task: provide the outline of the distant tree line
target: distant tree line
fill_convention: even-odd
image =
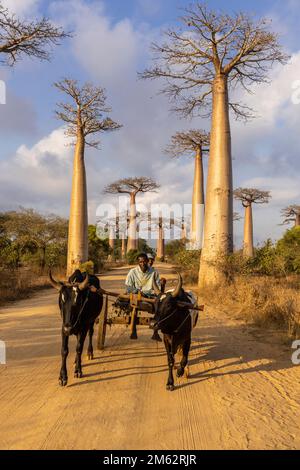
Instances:
[[[44,215],[32,209],[26,209],[21,207],[19,210],[0,213],[0,269],[7,269],[16,270],[20,268],[30,268],[40,274],[45,273],[50,267],[65,270],[67,263],[68,233],[68,220],[53,214],[48,215]],[[112,251],[109,245],[109,238],[107,233],[107,238],[98,238],[95,225],[88,225],[88,259],[87,266],[82,266],[83,268],[92,266],[93,271],[97,273],[102,269]],[[137,249],[129,251],[126,258],[129,263],[135,263],[138,251],[153,252],[147,244],[145,240],[139,239]],[[115,242],[114,259],[121,259],[121,240],[117,239]]]
[[[67,255],[68,220],[53,214],[47,215],[43,215],[32,209],[19,208],[19,210],[0,213],[0,268],[7,268],[15,270],[26,267],[42,273],[51,266],[63,269],[66,267]],[[96,226],[90,225],[88,230],[89,246],[89,258],[93,263],[95,270],[101,269],[110,252],[108,240],[99,239],[96,234]]]

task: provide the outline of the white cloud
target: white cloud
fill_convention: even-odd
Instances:
[[[42,139],[30,148],[24,145],[20,146],[17,150],[15,156],[8,160],[0,162],[0,192],[1,204],[4,209],[12,208],[22,205],[29,207],[34,207],[41,210],[55,211],[66,214],[71,184],[71,171],[72,149],[64,145],[65,141],[64,133],[64,129],[61,128],[54,131],[48,136]]]
[[[293,54],[289,65],[276,67],[271,75],[272,83],[256,86],[254,96],[239,95],[242,101],[246,100],[257,110],[259,117],[245,125],[232,120],[232,131],[234,155],[235,159],[234,165],[240,174],[237,178],[242,180],[250,170],[251,177],[256,171],[256,176],[265,175],[295,177],[295,169],[299,167],[298,150],[298,137],[300,122],[300,105],[292,104],[293,84],[299,78],[300,64],[300,52]]]
[[[65,166],[69,159],[72,150],[67,145],[68,140],[64,134],[64,128],[62,127],[53,131],[50,135],[42,139],[32,147],[28,148],[26,145],[22,145],[18,148],[16,153],[15,162],[23,168],[36,168],[52,166],[56,165]]]
[[[68,0],[63,2],[59,1],[53,3],[51,7],[51,11],[60,18],[60,22],[67,27],[75,28],[75,33],[72,43],[73,54],[88,73],[95,78],[100,78],[101,82],[110,85],[122,82],[125,77],[126,80],[129,70],[135,74],[139,55],[146,51],[143,47],[144,41],[144,30],[135,30],[130,20],[125,18],[115,23],[105,14],[103,2],[93,2],[88,4],[80,0]]]
[[[40,0],[1,0],[2,6],[6,8],[10,11],[14,13],[19,16],[22,16],[30,14],[35,12],[39,3],[40,3]]]
[[[299,181],[295,178],[288,178],[283,176],[275,178],[267,177],[259,177],[244,181],[243,187],[251,187],[258,188],[262,190],[267,190],[271,192],[272,198],[273,203],[280,206],[287,204],[293,200],[300,200],[300,192]]]

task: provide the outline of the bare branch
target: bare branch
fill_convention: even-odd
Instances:
[[[207,109],[211,109],[211,101],[212,85],[215,78],[220,75],[228,76],[229,87],[240,85],[249,93],[251,84],[265,82],[268,78],[268,72],[274,63],[286,64],[288,57],[279,44],[277,35],[269,31],[269,23],[265,20],[258,21],[242,13],[237,13],[232,16],[210,10],[204,5],[196,2],[184,10],[185,14],[181,19],[183,27],[169,30],[164,33],[165,41],[161,44],[152,44],[154,66],[147,69],[139,76],[144,79],[164,79],[164,85],[161,92],[167,95],[175,104],[174,110],[185,116],[200,115],[207,116]],[[235,103],[231,103],[231,108],[237,117],[249,118],[251,110]]]
[[[191,130],[186,132],[178,132],[172,136],[170,144],[166,147],[165,153],[173,158],[175,158],[183,155],[194,156],[199,149],[202,153],[209,151],[210,139],[210,134],[205,131]]]
[[[288,224],[292,222],[298,222],[296,221],[300,220],[300,206],[298,205],[291,205],[281,210],[282,217],[284,218],[282,225]]]
[[[268,203],[271,198],[271,194],[270,191],[263,191],[258,189],[250,188],[239,188],[234,191],[234,195],[235,199],[240,200],[242,203],[243,207],[247,207],[253,204],[253,203],[258,204],[263,204]]]
[[[106,97],[105,92],[102,88],[93,86],[91,83],[85,83],[81,88],[76,80],[68,79],[64,79],[53,84],[54,86],[70,98],[73,102],[61,103],[57,104],[56,116],[68,124],[66,134],[74,138],[80,128],[85,138],[89,135],[109,131],[119,130],[122,126],[118,124],[108,117],[104,117],[104,113],[108,113],[112,110],[106,104]],[[86,140],[86,144],[95,148],[99,148],[99,141],[95,140],[89,141]]]
[[[64,32],[62,28],[55,27],[46,17],[36,21],[27,22],[19,20],[14,14],[10,14],[0,3],[0,52],[1,56],[0,63],[10,66],[12,66],[24,55],[31,57],[35,57],[41,60],[50,60],[50,54],[48,50],[52,46],[59,45],[64,38],[71,37],[70,33]]]
[[[103,192],[107,194],[131,194],[135,195],[139,193],[156,192],[156,190],[160,188],[160,185],[155,182],[152,178],[146,177],[134,177],[132,178],[125,178],[117,181],[109,185],[105,188]]]

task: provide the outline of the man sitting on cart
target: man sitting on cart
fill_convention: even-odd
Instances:
[[[161,285],[160,277],[157,270],[149,266],[149,260],[147,254],[141,253],[137,256],[138,266],[130,270],[127,276],[125,283],[127,293],[132,293],[136,294],[141,292],[142,296],[150,298],[155,296],[153,289],[153,279],[155,279],[159,288]]]
[[[157,270],[149,266],[149,260],[147,254],[142,253],[137,256],[138,266],[130,270],[128,274],[125,282],[126,290],[128,294],[132,293],[134,294],[141,293],[143,297],[154,298],[155,294],[153,288],[153,279],[155,279],[158,287],[161,287],[161,282],[159,274]],[[158,333],[158,329],[154,329],[153,337],[150,339],[161,342],[162,341]]]

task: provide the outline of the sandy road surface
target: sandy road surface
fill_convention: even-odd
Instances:
[[[271,449],[300,448],[300,368],[291,365],[291,349],[276,343],[273,337],[252,329],[216,310],[208,307],[195,331],[190,359],[191,378],[177,380],[177,388],[173,393],[165,390],[167,375],[166,359],[163,346],[150,340],[150,330],[144,327],[139,329],[139,341],[130,341],[127,329],[121,326],[108,329],[107,348],[103,353],[96,352],[94,361],[88,364],[84,355],[84,377],[80,380],[73,378],[73,368],[75,340],[72,338],[69,359],[69,385],[63,390],[58,385],[60,362],[60,323],[57,305],[57,292],[48,289],[29,299],[0,309],[0,339],[5,341],[7,346],[7,366],[0,365],[0,449],[253,449],[258,448]],[[103,287],[120,290],[126,270],[120,268],[103,277]],[[170,268],[163,267],[162,271],[170,276]]]

